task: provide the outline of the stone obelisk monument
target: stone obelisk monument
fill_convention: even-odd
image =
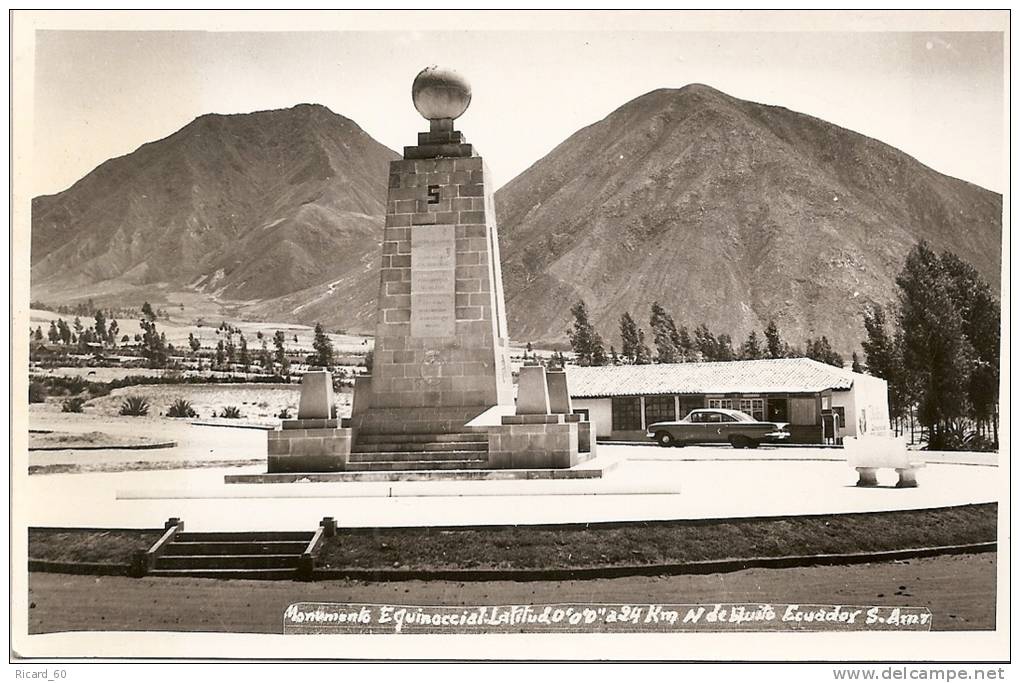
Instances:
[[[430,67],[418,74],[411,89],[415,107],[429,122],[429,131],[418,134],[418,144],[404,148],[404,157],[390,164],[387,212],[383,234],[373,373],[356,379],[351,418],[332,419],[332,380],[327,373],[309,373],[302,381],[301,413],[268,434],[269,474],[344,472],[344,476],[426,476],[408,470],[429,470],[428,476],[439,476],[441,470],[518,469],[532,477],[536,470],[567,469],[595,455],[595,436],[590,424],[572,413],[565,374],[536,366],[522,368],[519,392],[515,403],[508,349],[508,338],[492,188],[484,162],[453,124],[470,104],[471,89],[456,72]]]
[[[429,121],[429,132],[419,133],[417,146],[404,147],[404,159],[391,162],[386,218],[384,229],[373,369],[369,387],[365,381],[356,388],[352,426],[361,434],[396,432],[458,432],[465,423],[495,405],[514,405],[508,350],[508,339],[492,185],[483,160],[453,124],[464,113],[472,99],[469,83],[455,72],[430,66],[417,75],[411,90],[415,108]]]

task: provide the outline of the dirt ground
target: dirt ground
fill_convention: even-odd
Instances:
[[[995,626],[996,553],[986,553],[850,566],[752,570],[700,576],[638,577],[581,581],[535,582],[413,582],[373,583],[339,581],[310,583],[230,580],[105,577],[36,573],[29,574],[29,633],[96,630],[111,631],[153,630],[204,632],[281,633],[283,612],[289,604],[302,601],[351,602],[426,605],[536,604],[562,602],[712,603],[739,602],[904,606],[928,607],[933,613],[933,630],[993,630]]]

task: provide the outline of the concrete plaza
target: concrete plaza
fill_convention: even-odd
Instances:
[[[998,501],[1002,485],[996,454],[918,454],[930,463],[919,472],[917,489],[894,489],[895,472],[880,471],[878,489],[855,488],[856,474],[845,462],[841,449],[764,447],[753,451],[706,447],[667,449],[647,446],[602,444],[596,460],[607,471],[602,479],[572,480],[347,482],[272,484],[224,484],[224,475],[265,472],[265,465],[237,467],[34,475],[27,478],[27,503],[18,510],[20,519],[29,526],[153,528],[170,517],[181,517],[189,530],[308,530],[324,516],[333,516],[342,527],[445,525],[530,524],[784,516],[916,509]],[[179,447],[160,451],[77,453],[76,459],[239,460],[265,457],[264,433],[251,430],[180,425]],[[46,461],[58,459],[58,454],[46,453]]]

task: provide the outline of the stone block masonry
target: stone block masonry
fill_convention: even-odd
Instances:
[[[477,408],[479,413],[496,404],[513,404],[508,339],[492,192],[483,160],[478,156],[411,158],[391,162],[386,223],[384,227],[370,409],[405,409],[413,420],[413,411],[429,408]],[[447,138],[461,144],[457,132],[421,135],[422,154],[446,143]],[[374,424],[376,420],[356,417],[357,423]]]

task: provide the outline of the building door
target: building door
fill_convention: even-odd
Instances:
[[[813,396],[808,398],[792,398],[789,400],[790,404],[790,422],[795,425],[818,425],[817,401]]]
[[[767,401],[767,420],[774,422],[789,422],[788,398],[769,398]]]

